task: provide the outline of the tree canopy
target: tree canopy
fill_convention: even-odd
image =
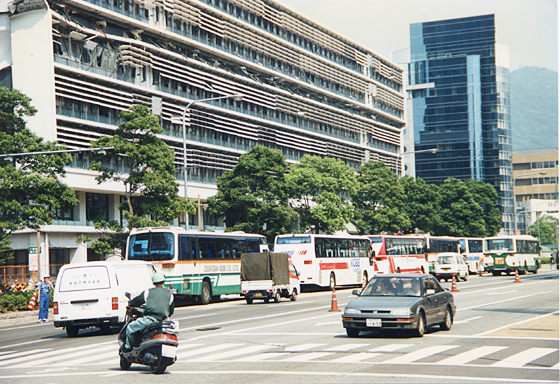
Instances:
[[[0,264],[11,258],[9,237],[15,231],[27,228],[37,229],[42,225],[52,224],[56,216],[56,212],[67,210],[78,202],[72,189],[60,180],[65,174],[65,166],[71,164],[73,158],[67,153],[57,153],[45,155],[25,155],[25,153],[63,150],[65,148],[52,142],[47,142],[30,131],[26,126],[26,117],[33,116],[37,111],[31,104],[31,99],[18,91],[0,87],[0,154],[21,154],[9,160],[5,158],[0,161]]]
[[[300,231],[308,231],[332,233],[338,230],[343,230],[352,217],[352,208],[345,196],[353,195],[357,188],[357,182],[354,170],[339,159],[307,155],[304,155],[299,163],[291,165],[290,172],[287,177],[291,190],[292,206],[299,215],[299,223]]]
[[[120,116],[123,121],[112,136],[104,136],[91,143],[91,147],[98,148],[114,147],[114,150],[94,154],[94,160],[90,168],[100,173],[95,179],[100,183],[112,181],[123,184],[125,200],[118,208],[123,209],[128,228],[163,225],[187,212],[196,213],[195,204],[178,198],[178,184],[175,177],[174,151],[162,140],[156,136],[164,132],[159,123],[159,117],[150,113],[149,108],[143,105],[135,105],[121,112]],[[123,239],[127,236],[119,234],[117,222],[98,221],[96,225],[100,231],[112,233],[104,237],[94,248],[106,250],[117,245],[124,249]]]
[[[279,151],[262,146],[256,146],[240,157],[238,163],[232,171],[226,171],[217,181],[218,191],[216,195],[208,199],[210,211],[224,217],[228,230],[238,230],[265,235],[270,243],[277,234],[286,233],[297,217],[296,212],[288,205],[289,193],[288,183],[286,176],[288,166],[284,158]]]

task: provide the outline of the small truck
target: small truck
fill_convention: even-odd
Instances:
[[[254,299],[262,299],[266,304],[272,299],[276,302],[280,301],[282,297],[289,298],[295,302],[300,291],[300,286],[299,275],[294,266],[290,261],[288,253],[274,253],[264,252],[262,253],[243,253],[241,256],[241,286],[242,294],[248,304],[252,304]]]

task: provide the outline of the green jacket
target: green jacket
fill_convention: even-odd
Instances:
[[[161,321],[172,315],[174,311],[174,298],[170,291],[162,287],[155,287],[145,291],[128,302],[128,305],[132,307],[138,307],[145,303],[144,316],[149,316],[153,317],[159,321]]]

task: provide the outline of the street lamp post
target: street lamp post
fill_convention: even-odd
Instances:
[[[400,174],[402,175],[404,172],[402,161],[403,156],[409,154],[421,153],[425,152],[429,152],[433,154],[436,154],[434,153],[438,152],[438,148],[433,148],[429,149],[422,150],[407,152],[403,152],[398,155],[399,162]]]
[[[231,98],[237,101],[242,100],[243,96],[238,94],[230,95],[201,99],[192,101],[187,104],[184,108],[182,112],[182,124],[183,146],[183,162],[184,184],[184,199],[188,202],[187,185],[187,158],[186,143],[187,139],[186,130],[186,115],[187,111],[193,104],[198,103],[218,100]],[[185,229],[188,230],[188,213],[185,213]]]
[[[517,229],[517,219],[516,204],[516,200],[515,187],[516,181],[519,177],[526,176],[537,175],[537,174],[541,175],[545,175],[547,173],[543,171],[544,172],[535,172],[526,174],[522,174],[518,175],[513,179],[512,184],[513,199],[514,207],[514,213],[513,211],[514,217],[514,224],[513,233],[510,234],[514,234]]]

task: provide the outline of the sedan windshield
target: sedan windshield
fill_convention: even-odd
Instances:
[[[422,296],[422,288],[419,278],[409,277],[389,278],[391,277],[378,277],[372,279],[364,289],[361,294],[361,296],[415,296],[417,297]]]

